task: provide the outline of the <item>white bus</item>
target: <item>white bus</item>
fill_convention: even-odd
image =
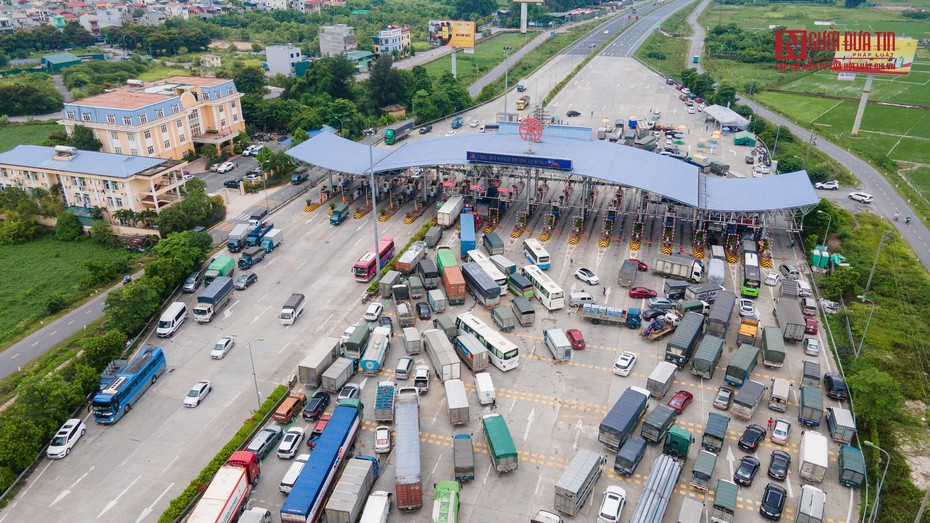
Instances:
[[[491,363],[500,370],[507,371],[517,368],[519,363],[519,350],[516,344],[507,339],[497,331],[480,320],[472,313],[463,313],[456,318],[456,324],[458,331],[470,334],[482,344],[488,350]]]
[[[563,308],[565,303],[564,296],[564,291],[552,280],[536,265],[528,265],[521,268],[521,274],[530,281],[534,289],[534,294],[538,301],[544,305],[549,311]]]
[[[506,295],[508,288],[508,279],[485,254],[477,250],[472,250],[467,252],[467,259],[472,262],[477,263],[501,288],[501,296]]]
[[[545,270],[550,268],[550,255],[543,247],[540,241],[534,238],[529,238],[524,240],[523,247],[524,254],[531,264],[538,266],[540,269]]]

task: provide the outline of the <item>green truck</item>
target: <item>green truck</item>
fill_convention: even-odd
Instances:
[[[308,180],[310,175],[306,172],[299,172],[291,175],[290,183],[294,185],[298,185]]]
[[[223,276],[232,276],[237,262],[229,256],[220,255],[213,259],[204,275],[204,285],[207,286],[211,283],[218,277]]]
[[[488,453],[497,472],[502,473],[508,472],[518,469],[519,457],[509,430],[503,417],[498,414],[489,414],[482,417],[482,423],[486,439],[488,449]]]
[[[331,225],[339,225],[348,217],[349,213],[349,206],[345,204],[337,204],[332,210],[330,217],[330,221]]]

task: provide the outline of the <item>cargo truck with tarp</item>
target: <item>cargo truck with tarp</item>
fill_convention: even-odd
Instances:
[[[491,310],[491,316],[498,329],[504,332],[509,332],[514,330],[517,322],[516,318],[511,309],[504,306],[499,306]]]
[[[688,312],[683,317],[672,335],[667,342],[665,354],[665,361],[673,363],[680,368],[684,366],[691,357],[693,351],[702,332],[704,323],[704,316],[700,314],[692,312]]]
[[[843,445],[840,450],[838,464],[839,482],[846,486],[854,488],[859,488],[862,484],[864,480],[866,471],[864,457],[862,451],[858,448],[847,445]]]
[[[363,323],[356,326],[346,341],[342,343],[342,349],[344,357],[358,361],[361,357],[367,347],[371,331],[370,323]]]
[[[737,499],[739,491],[739,487],[731,481],[720,479],[717,483],[709,516],[712,523],[733,523],[736,519]]]
[[[601,475],[605,458],[597,453],[584,449],[580,449],[559,478],[554,487],[554,508],[561,513],[571,516],[576,516],[583,507],[586,500],[594,488]]]
[[[773,327],[766,327],[762,329],[762,346],[763,362],[766,367],[773,368],[779,368],[783,366],[786,354],[784,339],[781,332],[777,329]]]
[[[604,445],[614,451],[618,450],[632,433],[637,423],[647,408],[648,395],[632,388],[627,388],[604,418],[599,427],[599,433],[598,440]]]
[[[705,450],[700,450],[697,455],[692,470],[692,477],[689,484],[691,489],[706,492],[708,491],[713,475],[716,464],[717,454],[709,452]]]
[[[852,414],[849,410],[838,407],[830,407],[826,409],[827,425],[832,439],[837,442],[847,445],[851,444],[855,438],[856,430],[856,425]]]
[[[638,263],[632,260],[624,260],[618,272],[618,284],[625,287],[629,287],[634,284],[638,271]]]
[[[645,440],[635,437],[629,437],[626,441],[616,453],[614,463],[614,470],[619,474],[626,476],[632,476],[636,468],[642,459],[647,449],[647,444]]]
[[[727,291],[720,291],[717,294],[706,321],[705,334],[725,338],[735,306],[737,298],[734,293]]]
[[[504,253],[504,243],[496,232],[485,233],[483,237],[483,244],[490,256],[501,255]]]
[[[511,302],[511,309],[521,326],[529,326],[533,324],[535,320],[535,310],[534,308],[528,299],[521,297],[515,297]]]
[[[730,418],[720,413],[714,412],[709,412],[702,439],[701,444],[702,449],[714,453],[719,453],[725,441]]]
[[[820,366],[819,362],[806,360],[802,362],[802,371],[801,386],[819,387],[821,375]]]
[[[475,479],[475,468],[474,449],[471,435],[467,434],[458,434],[453,437],[453,456],[454,476],[457,481],[471,481]]]
[[[504,473],[516,470],[519,464],[519,457],[508,427],[503,417],[499,414],[489,414],[483,416],[482,421],[483,430],[486,440],[489,456],[495,469],[499,473]]]
[[[698,348],[692,361],[691,370],[692,374],[708,380],[712,379],[723,350],[724,340],[718,337],[711,335],[705,335],[702,340]]]
[[[776,299],[774,313],[779,328],[785,340],[791,340],[801,342],[804,337],[806,325],[801,309],[800,305],[796,299],[784,298]]]
[[[643,421],[641,431],[641,437],[646,440],[654,443],[658,443],[664,439],[665,435],[674,423],[677,416],[677,411],[673,408],[667,405],[661,404],[652,409]]]
[[[630,521],[637,523],[662,523],[664,515],[681,472],[682,465],[676,460],[665,454],[661,454],[655,461],[650,472],[644,489],[636,505]]]
[[[423,258],[417,265],[417,274],[421,280],[425,289],[430,290],[438,289],[441,279],[440,273],[435,261],[429,258]]]
[[[726,368],[724,379],[729,384],[740,387],[749,379],[757,363],[760,350],[752,345],[743,344],[731,358],[729,363]]]
[[[746,421],[750,420],[755,410],[759,404],[767,387],[759,382],[750,380],[743,384],[742,389],[737,392],[733,400],[731,411],[736,418]]]
[[[823,397],[822,390],[818,388],[810,386],[802,386],[800,390],[800,399],[798,419],[802,424],[811,427],[816,427],[820,425],[823,415]]]

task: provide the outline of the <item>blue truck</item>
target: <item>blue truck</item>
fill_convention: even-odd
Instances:
[[[248,247],[252,247],[259,246],[266,235],[272,231],[274,224],[265,224],[257,226],[246,238],[245,245]]]
[[[466,258],[468,252],[476,249],[476,237],[474,215],[466,213],[464,213],[459,216],[460,222],[460,255],[462,259]]]

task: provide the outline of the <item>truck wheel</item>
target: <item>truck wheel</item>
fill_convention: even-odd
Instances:
[[[254,477],[252,483],[253,487],[258,484],[259,479],[261,475],[261,471],[259,470]]]
[[[158,378],[158,377],[157,373],[155,376],[154,374],[151,380],[151,384],[154,385],[156,382]]]
[[[127,413],[132,410],[132,406],[131,404],[127,404],[126,407],[126,411]]]

